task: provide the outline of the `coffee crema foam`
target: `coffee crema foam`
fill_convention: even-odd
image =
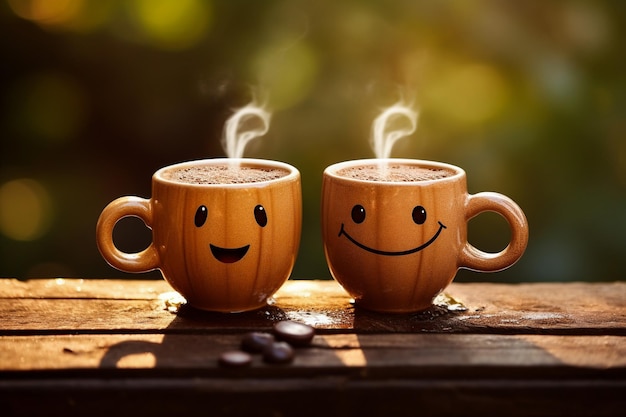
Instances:
[[[435,168],[428,168],[412,165],[407,165],[394,164],[385,166],[372,165],[354,166],[341,169],[337,171],[337,175],[353,179],[369,181],[392,182],[414,182],[440,179],[452,176],[454,172],[445,169]]]
[[[200,165],[171,169],[164,172],[163,178],[175,181],[192,184],[236,184],[255,183],[269,181],[281,178],[286,176],[290,173],[286,170],[278,168],[272,168],[241,166],[217,165]]]

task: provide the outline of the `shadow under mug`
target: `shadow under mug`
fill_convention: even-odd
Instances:
[[[528,225],[525,215],[517,204],[504,195],[491,192],[468,194],[465,171],[453,165],[430,161],[392,158],[345,161],[327,167],[323,175],[322,198],[322,230],[325,255],[331,274],[355,300],[357,305],[373,311],[401,313],[415,312],[431,307],[434,298],[448,286],[460,268],[484,272],[499,271],[513,265],[522,255],[528,243]],[[507,247],[499,253],[486,253],[472,246],[467,239],[467,223],[471,218],[485,211],[496,212],[505,218],[511,228],[511,240]],[[352,167],[375,166],[379,164],[409,165],[444,172],[444,178],[416,181],[380,181],[352,178],[341,174],[342,170]]]
[[[281,162],[246,158],[237,159],[217,158],[176,164],[158,170],[152,177],[152,197],[148,199],[131,196],[121,197],[110,203],[100,215],[96,231],[98,247],[104,259],[115,268],[127,272],[145,272],[159,268],[166,281],[194,307],[210,311],[233,312],[252,310],[265,306],[268,300],[288,279],[293,269],[300,241],[302,214],[302,205],[300,172],[294,167]],[[264,170],[283,170],[284,177],[258,182],[211,184],[188,183],[172,179],[170,174],[173,170],[208,166],[239,166]],[[152,241],[148,248],[138,253],[126,253],[119,250],[113,241],[113,229],[118,221],[127,216],[139,217],[152,232]]]

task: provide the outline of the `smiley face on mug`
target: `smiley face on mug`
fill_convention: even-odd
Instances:
[[[353,205],[350,215],[352,222],[342,222],[338,236],[339,238],[344,237],[351,243],[364,250],[377,255],[388,256],[402,256],[416,253],[426,248],[435,242],[441,233],[446,227],[441,221],[437,221],[438,227],[437,231],[426,242],[416,242],[414,246],[405,249],[392,251],[382,248],[375,247],[373,243],[366,243],[356,239],[348,232],[347,228],[354,229],[365,228],[367,231],[367,224],[365,222],[369,215],[364,206],[360,204]],[[417,226],[423,226],[429,219],[425,207],[416,204],[411,211],[410,217],[412,218],[412,223]],[[374,241],[372,234],[365,231],[361,234],[366,238],[370,237],[370,240]],[[373,213],[374,216],[385,215],[382,213]],[[407,229],[406,232],[410,234],[411,230]]]
[[[128,272],[145,272],[158,269],[169,284],[195,308],[229,313],[252,310],[266,305],[267,301],[289,277],[294,265],[301,233],[302,203],[299,171],[293,166],[277,161],[243,158],[215,158],[180,163],[161,168],[152,175],[152,195],[150,199],[133,196],[120,197],[107,205],[101,214],[97,224],[97,239],[98,247],[106,261],[116,268]],[[119,250],[113,240],[113,229],[119,220],[129,216],[139,217],[152,232],[152,243],[142,251],[130,253]]]
[[[209,243],[208,246],[214,258],[220,262],[228,264],[238,262],[247,254],[250,247],[250,243],[243,244],[242,246],[230,247],[219,246],[219,245],[213,243]],[[263,205],[257,204],[250,212],[250,216],[254,218],[256,223],[261,229],[266,227],[268,223],[268,215]],[[205,224],[209,216],[209,211],[206,205],[200,205],[196,211],[194,218],[194,223],[197,228],[202,228]]]

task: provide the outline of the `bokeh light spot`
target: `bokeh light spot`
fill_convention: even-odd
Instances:
[[[460,66],[453,66],[443,73],[440,79],[434,80],[429,90],[429,98],[434,108],[445,117],[451,117],[457,121],[468,123],[481,123],[497,115],[507,103],[510,95],[506,82],[496,69],[490,66],[482,64],[469,64]]]
[[[17,83],[12,90],[11,99],[12,106],[10,118],[12,124],[18,132],[32,136],[47,143],[59,143],[66,142],[74,138],[84,123],[86,114],[86,97],[80,85],[73,79],[62,74],[45,73],[24,78]]]
[[[210,1],[192,0],[134,0],[128,4],[135,19],[147,41],[159,48],[167,50],[182,50],[194,46],[208,32],[211,21],[211,5]]]
[[[8,4],[15,14],[25,19],[30,20],[42,25],[53,25],[62,24],[72,20],[78,15],[83,7],[84,0],[56,0],[52,1],[48,0],[8,0]]]
[[[22,18],[33,22],[46,29],[55,29],[69,30],[84,33],[90,32],[103,26],[110,21],[114,10],[115,0],[100,0],[96,1],[76,0],[8,0],[9,6],[16,15]]]
[[[48,230],[52,220],[51,201],[48,193],[40,183],[31,179],[18,179],[7,182],[0,189],[0,232],[10,239],[21,241],[30,241],[38,239]]]
[[[318,71],[318,60],[312,49],[302,40],[279,42],[260,51],[253,63],[253,70],[258,76],[261,86],[269,92],[269,99],[271,108],[277,110],[286,109],[296,104],[309,94],[315,82]]]

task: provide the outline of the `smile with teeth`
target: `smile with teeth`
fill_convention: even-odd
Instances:
[[[214,257],[219,261],[225,263],[233,263],[238,261],[242,259],[246,254],[250,246],[251,245],[247,245],[242,247],[236,248],[224,248],[210,244],[210,249]]]
[[[435,234],[428,241],[421,245],[412,249],[401,251],[385,251],[377,249],[371,248],[359,242],[351,236],[345,230],[343,222],[341,225],[340,231],[338,235],[339,237],[344,236],[350,241],[354,244],[360,248],[372,253],[380,255],[391,256],[399,256],[412,254],[418,252],[432,244],[438,237],[443,229],[447,227],[442,223],[438,221],[439,228]]]

